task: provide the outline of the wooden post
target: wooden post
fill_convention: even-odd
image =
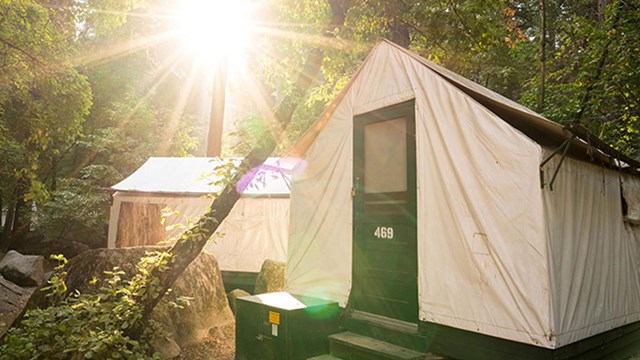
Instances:
[[[225,105],[227,78],[227,60],[225,55],[216,66],[213,82],[212,101],[210,119],[207,141],[207,148],[206,157],[217,157],[221,156],[223,128]]]

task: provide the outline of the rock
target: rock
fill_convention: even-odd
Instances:
[[[234,289],[227,294],[227,299],[232,312],[235,316],[236,308],[236,299],[240,297],[246,296],[250,296],[252,294],[250,294],[244,290],[240,289]]]
[[[12,241],[10,249],[17,251],[22,254],[37,255],[44,255],[43,249],[45,243],[44,237],[40,232],[36,231],[28,231],[21,236]]]
[[[173,291],[168,297],[174,299],[180,296],[186,296],[192,298],[189,305],[183,309],[171,309],[164,314],[156,313],[156,319],[165,324],[175,333],[177,342],[181,346],[215,336],[215,330],[226,326],[235,321],[232,313],[229,307],[221,276],[216,259],[212,254],[201,253],[195,261],[190,264],[183,275],[176,280],[172,287]]]
[[[90,247],[82,243],[75,241],[63,241],[65,242],[55,243],[51,245],[51,253],[56,254],[63,254],[67,259],[71,259],[83,252],[90,250]]]
[[[23,288],[6,279],[0,275],[0,338],[12,324],[16,318],[22,311],[32,293],[38,288],[35,287]]]
[[[162,323],[171,334],[178,346],[182,348],[191,343],[202,340],[209,339],[216,334],[214,330],[234,323],[233,315],[229,307],[221,276],[215,257],[209,254],[201,253],[188,267],[172,286],[173,291],[165,296],[152,318]],[[92,278],[105,279],[104,271],[109,271],[117,266],[130,276],[135,273],[137,264],[147,251],[161,251],[167,249],[162,247],[136,247],[132,248],[100,249],[86,251],[69,261],[65,282],[70,291],[78,290],[82,292],[87,292],[97,288],[97,286],[88,284]],[[191,298],[190,304],[183,309],[163,308],[162,304],[182,296]]]
[[[180,354],[181,350],[180,346],[177,344],[173,338],[162,336],[160,336],[155,338],[150,342],[154,350],[159,353],[162,360],[169,360],[177,358]]]
[[[0,262],[0,273],[7,279],[20,286],[39,286],[44,281],[44,257],[37,255],[23,255],[11,249]]]
[[[133,247],[131,248],[105,249],[96,249],[87,251],[80,254],[69,261],[66,267],[67,275],[64,279],[69,293],[77,290],[82,293],[87,292],[92,292],[99,287],[100,283],[93,285],[89,285],[89,281],[95,276],[98,280],[103,280],[109,277],[103,273],[106,271],[111,271],[116,267],[125,272],[123,279],[129,280],[137,270],[137,265],[139,261],[148,252],[163,251],[168,249],[164,247]]]
[[[255,294],[259,294],[266,293],[284,291],[285,262],[266,259],[263,263],[259,274],[256,280],[255,290]]]
[[[48,259],[50,254],[63,254],[68,260],[87,250],[98,247],[105,242],[100,239],[83,240],[82,237],[71,234],[65,239],[57,240],[46,240],[44,236],[37,231],[29,231],[18,241],[14,241],[10,248],[23,254],[36,255],[41,255]],[[71,239],[77,239],[81,241],[69,240]]]

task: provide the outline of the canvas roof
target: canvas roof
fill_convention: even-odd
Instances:
[[[131,175],[110,188],[115,191],[168,194],[178,194],[196,196],[214,193],[220,190],[222,185],[217,183],[223,177],[214,174],[214,169],[225,161],[238,164],[240,160],[235,158],[222,160],[218,158],[196,157],[185,158],[169,157],[151,157]],[[250,173],[246,181],[241,181],[243,196],[270,197],[289,197],[291,176],[297,164],[297,160],[289,158],[279,158],[273,157],[267,159],[262,166]]]

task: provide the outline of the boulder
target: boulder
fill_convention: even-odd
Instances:
[[[168,250],[166,247],[134,247],[130,248],[106,249],[97,249],[86,251],[71,259],[69,261],[66,267],[67,274],[64,280],[68,289],[68,293],[78,290],[82,293],[95,291],[99,286],[89,285],[89,281],[94,277],[100,280],[104,280],[109,277],[103,273],[106,271],[111,271],[117,267],[125,273],[123,277],[127,281],[137,272],[137,265],[141,258],[145,256],[147,252],[162,251]]]
[[[234,325],[234,318],[228,304],[217,262],[214,256],[202,252],[187,268],[172,286],[172,292],[166,295],[151,318],[162,323],[180,348],[198,341],[214,338],[220,334],[219,329]],[[89,285],[89,281],[94,277],[98,279],[105,279],[104,271],[110,271],[116,266],[127,274],[124,278],[130,277],[135,273],[137,264],[147,251],[161,251],[167,249],[162,247],[133,247],[135,248],[99,249],[86,251],[69,261],[65,280],[69,291],[89,292],[98,287],[94,285]],[[161,305],[166,302],[174,300],[178,297],[190,297],[190,304],[182,309],[172,308]]]
[[[44,281],[44,257],[37,255],[23,255],[14,250],[10,250],[0,262],[0,273],[7,279],[20,286],[39,286]]]
[[[220,329],[225,329],[234,324],[235,320],[228,304],[221,274],[215,256],[202,252],[188,267],[172,286],[173,291],[164,297],[174,301],[177,297],[184,296],[191,298],[190,304],[183,309],[170,309],[163,313],[156,313],[154,318],[167,326],[174,334],[176,341],[182,347],[197,341],[221,336]]]
[[[154,350],[159,353],[161,360],[169,360],[177,358],[181,354],[181,349],[174,339],[170,337],[160,336],[155,338],[150,342]]]
[[[6,279],[0,275],[0,336],[1,338],[12,324],[16,318],[20,315],[30,296],[35,291],[36,287],[23,288]]]
[[[63,254],[67,259],[71,259],[79,254],[92,248],[96,248],[103,243],[102,239],[85,240],[78,236],[69,235],[67,238],[58,240],[46,240],[42,234],[37,231],[29,231],[18,241],[14,241],[11,246],[11,250],[16,250],[22,254],[37,255],[41,255],[48,259],[50,254]],[[69,239],[76,239],[79,241],[73,240]]]
[[[17,251],[22,254],[37,255],[44,255],[43,248],[45,244],[44,236],[40,232],[36,231],[29,231],[20,236],[16,236],[15,240],[12,241],[10,249]]]
[[[266,293],[284,291],[285,262],[266,259],[263,263],[259,274],[256,280],[255,290],[255,294],[259,294]]]
[[[49,251],[53,254],[63,254],[67,259],[71,259],[83,252],[90,250],[90,247],[82,243],[75,241],[66,241],[62,242],[51,244],[51,250]]]
[[[250,296],[251,294],[250,295],[247,291],[240,289],[234,289],[227,294],[227,299],[232,312],[233,312],[234,316],[236,312],[236,302],[237,298],[245,296]]]

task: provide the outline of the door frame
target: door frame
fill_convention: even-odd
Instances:
[[[358,228],[360,224],[359,218],[364,214],[364,161],[364,129],[366,125],[398,118],[406,118],[407,189],[406,193],[407,199],[403,215],[389,215],[391,220],[400,218],[409,219],[409,225],[413,230],[412,238],[408,246],[413,249],[410,267],[415,277],[413,282],[414,286],[407,298],[409,302],[407,313],[401,320],[418,323],[418,265],[417,242],[417,210],[416,145],[415,98],[403,102],[354,116],[353,121],[353,154],[352,197],[352,289],[350,299],[350,308],[358,310],[360,291],[360,287],[364,285],[359,283],[360,270],[355,268],[361,265],[358,258],[360,242]]]

